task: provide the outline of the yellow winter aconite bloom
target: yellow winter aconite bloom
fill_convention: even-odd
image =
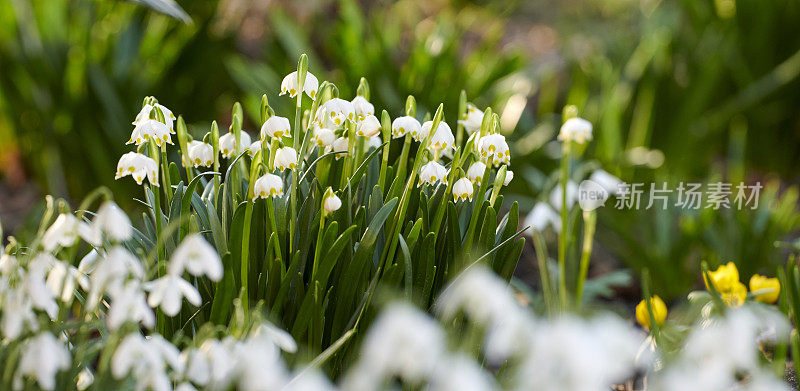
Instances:
[[[741,282],[737,281],[730,290],[724,291],[719,292],[724,303],[728,306],[732,308],[736,308],[741,306],[744,302],[746,298],[747,294],[747,287]]]
[[[764,303],[771,304],[776,302],[780,293],[780,283],[778,278],[770,278],[756,274],[751,277],[749,283],[750,291],[754,293],[756,300]]]
[[[715,289],[720,293],[732,291],[736,288],[738,289],[737,284],[740,284],[738,270],[736,266],[733,262],[728,262],[727,264],[719,266],[715,271],[710,271],[708,274],[712,282]],[[704,273],[704,280],[708,290],[709,282]]]
[[[650,302],[655,320],[658,325],[662,325],[666,319],[668,310],[665,303],[659,296],[655,295],[650,298]],[[648,309],[645,300],[641,300],[635,310],[635,317],[639,324],[649,329],[651,325]]]

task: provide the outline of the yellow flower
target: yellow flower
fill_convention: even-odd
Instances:
[[[725,304],[732,308],[736,308],[741,306],[744,302],[746,298],[747,294],[747,287],[737,280],[731,289],[724,291],[720,291],[721,297]]]
[[[779,296],[780,290],[780,284],[778,278],[770,278],[756,274],[751,277],[749,283],[750,291],[755,294],[755,299],[763,303],[771,304],[776,302]],[[755,292],[764,290],[762,291],[764,292],[758,293]]]
[[[725,265],[719,266],[715,271],[711,271],[708,273],[715,289],[721,293],[730,292],[735,289],[738,289],[737,284],[739,284],[739,273],[736,266],[733,262],[729,262]],[[704,280],[708,290],[709,282],[704,273]]]
[[[663,300],[659,296],[655,295],[650,298],[650,303],[653,313],[653,315],[658,325],[662,325],[666,319],[667,315],[667,308]],[[651,324],[649,314],[645,300],[641,300],[636,307],[635,312],[635,316],[639,324],[649,329]]]

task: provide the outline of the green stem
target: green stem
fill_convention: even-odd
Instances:
[[[587,278],[590,260],[593,244],[593,240],[596,224],[596,213],[593,211],[583,211],[584,227],[584,233],[582,251],[580,262],[580,272],[577,284],[575,297],[576,303],[576,309],[581,307],[584,285]]]
[[[474,234],[478,221],[478,216],[480,212],[480,209],[484,200],[484,194],[488,188],[489,176],[492,166],[491,162],[487,162],[483,175],[481,183],[476,194],[473,195],[473,210],[464,243],[463,250],[466,254],[470,254]]]
[[[295,219],[296,213],[296,203],[298,182],[297,173],[300,169],[300,165],[299,161],[296,167],[291,173],[290,202],[290,207],[291,213],[289,219],[290,223],[289,232],[289,245],[288,243],[289,254],[291,254],[293,248],[296,225]],[[297,95],[297,102],[295,114],[295,126],[293,138],[293,147],[298,154],[298,160],[302,160],[305,158],[304,151],[299,150],[300,146],[298,145],[301,135],[301,102],[303,94],[303,90],[300,90]]]
[[[569,230],[568,225],[567,188],[567,184],[569,172],[570,146],[569,142],[564,142],[562,149],[563,151],[560,167],[561,206],[560,210],[561,224],[561,231],[559,235],[559,250],[558,254],[559,276],[559,292],[562,310],[566,310],[568,306],[566,266],[566,257],[568,233]]]
[[[171,185],[171,177],[169,171],[169,162],[167,158],[166,147],[166,143],[163,143],[160,149],[161,155],[161,163],[163,174],[163,183],[165,195],[167,196],[167,202],[170,203],[172,199],[173,195]]]
[[[540,231],[537,230],[532,227],[533,233],[533,237],[534,245],[537,257],[539,271],[542,287],[542,295],[543,295],[546,308],[548,314],[553,314],[554,302],[554,297],[552,288],[551,275],[548,265],[548,255],[546,243]]]
[[[325,214],[324,207],[321,207],[320,223],[316,242],[315,253],[312,268],[312,281],[316,281],[318,265],[321,260],[322,243],[325,223]]]

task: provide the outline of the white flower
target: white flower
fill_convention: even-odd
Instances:
[[[241,343],[235,345],[237,359],[238,389],[245,391],[274,390],[280,390],[286,385],[288,374],[280,355],[279,347],[276,343],[275,336],[266,331],[259,328],[253,335]]]
[[[319,127],[337,128],[344,124],[345,120],[355,121],[355,108],[351,102],[339,98],[335,98],[327,101],[319,108],[315,116],[315,122]]]
[[[154,105],[146,104],[142,108],[132,123],[133,125],[137,125],[150,119],[151,113],[156,106],[162,113],[164,117],[165,122],[169,129],[174,132],[174,122],[176,118],[172,111],[166,107],[158,103]]]
[[[454,183],[452,191],[455,201],[463,200],[467,200],[472,201],[473,196],[474,192],[473,183],[467,178],[462,178]]]
[[[500,389],[495,382],[494,377],[484,369],[473,359],[463,354],[459,354],[452,357],[447,357],[439,363],[434,371],[427,390],[432,391],[449,391],[453,390],[466,391],[491,391]]]
[[[132,176],[137,183],[141,185],[144,178],[146,177],[151,185],[158,187],[158,168],[157,163],[153,159],[141,154],[134,152],[123,154],[118,163],[115,179],[119,179],[128,175]]]
[[[472,104],[468,104],[467,110],[464,115],[464,119],[458,121],[458,123],[462,125],[466,131],[470,134],[480,130],[483,120],[484,116],[484,112],[480,110]]]
[[[467,178],[471,181],[476,184],[480,184],[483,178],[486,166],[483,162],[477,161],[470,165],[467,171]]]
[[[372,148],[376,148],[380,147],[383,143],[383,141],[380,135],[376,135],[374,136],[369,138],[367,143],[367,147],[368,149]]]
[[[267,341],[276,347],[286,352],[293,353],[297,352],[297,345],[291,334],[269,322],[264,322],[257,327],[248,340],[251,341],[258,339]]]
[[[619,185],[623,183],[620,179],[601,169],[597,169],[590,175],[589,180],[590,180],[598,184],[605,190],[610,194],[616,194],[619,189]]]
[[[272,174],[265,174],[265,175],[257,179],[254,185],[254,198],[278,197],[283,195],[283,180],[279,176]]]
[[[422,166],[420,170],[419,185],[423,183],[429,185],[433,185],[437,182],[447,183],[447,170],[444,166],[439,163],[434,161],[431,161],[426,164]]]
[[[445,151],[453,147],[455,142],[454,136],[451,129],[447,123],[441,121],[436,131],[431,138],[429,147],[434,150]],[[423,126],[423,128],[425,127],[426,122]],[[432,126],[432,122],[431,124],[427,126]]]
[[[143,338],[138,332],[127,335],[118,346],[111,359],[111,372],[114,378],[119,380],[130,374],[137,383],[137,389],[151,389],[155,391],[172,391],[172,383],[167,373],[167,365],[181,373],[183,369],[179,350],[158,334]]]
[[[510,154],[509,147],[505,140],[505,137],[499,134],[493,134],[479,138],[479,148],[481,157],[487,160],[487,163],[492,163],[497,166],[501,163],[510,164]]]
[[[0,308],[2,308],[2,319],[0,322],[0,329],[5,337],[11,340],[17,339],[22,333],[25,330],[37,331],[39,326],[37,318],[28,295],[23,289],[12,289],[2,286],[8,284],[4,281],[0,279]]]
[[[572,208],[573,205],[577,202],[578,198],[578,193],[579,189],[577,184],[569,179],[566,188],[566,198],[568,209]],[[562,187],[559,182],[554,188],[551,192],[549,201],[556,211],[560,211],[562,203]]]
[[[201,166],[205,167],[209,167],[213,164],[214,158],[213,148],[210,144],[194,140],[189,142],[187,146],[189,159],[192,165],[196,168]]]
[[[134,143],[139,145],[150,140],[154,140],[157,146],[161,147],[164,143],[169,144],[173,144],[170,135],[170,128],[160,121],[153,119],[147,119],[137,124],[132,132],[129,140],[126,144]]]
[[[361,121],[370,116],[374,116],[374,106],[365,98],[361,96],[356,96],[351,102],[354,108],[358,121]]]
[[[224,135],[219,138],[219,146],[222,156],[226,158],[233,158],[244,152],[245,148],[251,144],[251,138],[247,132],[239,131],[240,142],[238,147],[236,144],[236,135],[230,132]]]
[[[235,341],[231,336],[222,341],[214,339],[209,339],[203,342],[199,348],[186,350],[181,355],[181,359],[186,369],[186,378],[201,386],[208,386],[209,389],[219,390],[223,390],[228,388],[232,382],[235,375],[237,361],[233,351]]]
[[[395,119],[392,123],[392,134],[393,138],[399,138],[404,136],[408,133],[411,133],[413,137],[415,134],[419,134],[421,129],[421,125],[418,120],[413,117],[409,116],[403,116]]]
[[[169,316],[174,316],[179,313],[182,305],[182,299],[185,297],[189,303],[198,306],[202,304],[202,299],[196,288],[190,283],[184,280],[178,275],[167,274],[163,277],[147,282],[144,286],[146,290],[150,292],[148,299],[148,304],[153,308],[160,307],[165,314]]]
[[[23,376],[29,376],[35,379],[41,389],[48,390],[54,390],[56,383],[56,375],[61,371],[69,369],[71,363],[71,359],[69,351],[65,345],[48,332],[42,332],[24,343],[19,363],[19,367],[14,375],[14,389],[22,389],[23,384],[22,379]]]
[[[337,153],[334,155],[337,160],[346,156],[348,152],[349,144],[349,139],[344,137],[340,137],[335,140],[332,145],[332,150]]]
[[[87,310],[92,311],[98,303],[103,294],[121,289],[123,284],[130,278],[141,280],[144,276],[144,269],[140,260],[134,256],[124,248],[120,246],[115,246],[105,255],[94,257],[88,255],[79,263],[78,271],[89,274],[91,283],[86,305]]]
[[[177,248],[173,254],[168,267],[168,273],[174,275],[179,276],[183,274],[184,270],[188,271],[190,275],[197,276],[205,275],[213,281],[219,281],[223,275],[223,269],[222,262],[218,253],[201,235],[195,233],[187,236]]]
[[[47,230],[42,238],[42,244],[45,250],[49,252],[54,250],[58,247],[69,247],[75,244],[79,237],[83,238],[88,244],[96,245],[100,245],[100,239],[91,225],[80,220],[72,214],[62,213]]]
[[[109,292],[112,301],[106,317],[108,326],[111,330],[119,329],[119,327],[128,322],[140,323],[147,328],[153,328],[155,325],[155,316],[153,312],[149,307],[140,283],[137,281],[132,280],[121,286],[112,287]]]
[[[445,320],[450,320],[454,318],[462,311],[468,315],[472,321],[485,326],[495,323],[499,324],[505,322],[511,312],[522,311],[514,300],[510,287],[492,271],[482,266],[478,265],[468,269],[457,276],[451,284],[442,292],[435,305],[436,312]]]
[[[76,387],[79,391],[83,391],[89,388],[93,384],[94,380],[94,376],[92,372],[88,368],[84,368],[78,375],[76,381]]]
[[[333,192],[329,187],[325,194],[323,201],[323,209],[328,213],[334,212],[339,209],[342,205],[341,199]]]
[[[571,118],[564,122],[560,129],[558,140],[567,142],[572,141],[582,144],[586,142],[592,140],[592,125],[588,120],[576,117],[575,118]]]
[[[514,175],[513,171],[509,170],[507,170],[505,176],[503,186],[508,186],[511,181],[513,180],[514,176]]]
[[[560,216],[556,210],[546,203],[542,202],[538,202],[528,214],[523,224],[525,226],[531,227],[526,231],[532,235],[534,230],[538,230],[541,231],[545,229],[549,226],[552,226],[556,232],[560,232],[561,226]]]
[[[371,137],[375,136],[379,134],[381,130],[381,124],[379,120],[373,115],[370,114],[365,117],[361,119],[357,126],[356,133],[359,136],[367,137]]]
[[[312,367],[306,367],[295,374],[291,381],[281,390],[284,391],[335,391],[336,389],[330,381],[319,369]]]
[[[331,145],[336,139],[335,133],[332,129],[316,127],[314,130],[314,134],[311,139],[312,142],[319,147],[326,147]]]
[[[277,169],[281,171],[286,170],[287,168],[292,170],[296,167],[298,160],[297,152],[294,148],[286,146],[288,147],[282,147],[275,151],[274,163]]]
[[[254,142],[247,148],[249,155],[253,156],[259,151],[262,149],[262,140],[258,140]]]
[[[89,281],[88,277],[79,271],[76,267],[61,261],[56,261],[47,276],[46,285],[54,295],[58,296],[62,302],[69,303],[72,301],[77,284],[85,290],[89,288]]]
[[[286,76],[282,81],[281,86],[281,91],[279,95],[283,95],[289,93],[290,97],[293,98],[297,95],[298,89],[298,79],[297,71],[294,71]],[[316,99],[316,95],[319,87],[318,79],[310,72],[306,72],[306,76],[303,87],[304,92],[313,100]]]
[[[92,225],[95,230],[95,237],[99,238],[100,233],[97,231],[102,231],[111,239],[118,242],[125,241],[131,238],[133,231],[131,222],[127,215],[119,208],[117,204],[112,201],[106,201],[101,205],[92,221]]]
[[[279,139],[282,137],[290,135],[291,128],[288,118],[277,116],[272,116],[265,121],[266,122],[262,125],[260,133],[261,139],[274,138]]]

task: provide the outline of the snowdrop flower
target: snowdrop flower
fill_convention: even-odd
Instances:
[[[458,123],[462,125],[466,131],[470,134],[480,130],[483,120],[484,116],[484,112],[480,110],[473,104],[468,104],[467,110],[464,115],[464,119],[458,121]]]
[[[261,140],[257,140],[251,144],[250,145],[247,149],[248,152],[250,156],[254,156],[256,153],[262,149],[262,142]]]
[[[333,212],[337,210],[341,207],[342,203],[340,198],[334,193],[331,187],[329,186],[324,195],[323,202],[323,208],[328,214]]]
[[[144,270],[141,261],[121,246],[114,246],[106,255],[93,257],[88,256],[83,259],[79,265],[78,270],[89,274],[90,280],[90,287],[86,305],[87,310],[93,311],[95,307],[104,293],[114,291],[122,287],[127,280],[131,278],[138,280],[144,278]]]
[[[578,185],[574,182],[572,180],[568,180],[566,188],[566,195],[567,207],[568,209],[572,208],[577,201],[578,193]],[[561,209],[562,201],[562,188],[560,184],[555,186],[551,192],[549,199],[550,203],[557,211]]]
[[[571,118],[564,122],[560,129],[558,140],[566,142],[573,141],[577,143],[582,144],[588,141],[592,140],[592,125],[588,120],[576,117],[575,118]]]
[[[399,138],[404,136],[408,133],[411,133],[413,137],[415,134],[419,134],[421,130],[421,126],[420,122],[413,117],[409,116],[403,116],[395,119],[392,123],[392,134],[393,138]]]
[[[374,106],[365,98],[361,96],[356,96],[351,102],[354,108],[355,113],[358,121],[362,121],[370,116],[374,116]]]
[[[337,153],[334,155],[336,160],[344,157],[348,154],[349,142],[348,138],[340,137],[335,140],[332,145],[332,150]]]
[[[433,185],[438,182],[446,183],[447,179],[447,170],[444,166],[439,163],[434,161],[430,161],[421,167],[420,172],[419,185],[422,185],[424,183],[428,185]]]
[[[219,281],[223,275],[223,269],[222,262],[218,253],[200,234],[195,233],[187,236],[176,249],[172,256],[168,269],[168,274],[179,276],[183,274],[184,270],[195,276],[205,275],[213,281]]]
[[[42,243],[45,250],[49,252],[53,251],[58,247],[69,247],[75,244],[79,237],[83,238],[88,243],[94,245],[99,245],[100,240],[92,226],[85,222],[79,220],[73,214],[62,213],[47,230],[42,238]]]
[[[314,130],[314,134],[311,139],[312,142],[319,147],[326,147],[332,145],[336,138],[334,131],[332,129],[326,128],[316,127]]]
[[[180,358],[180,351],[158,334],[144,338],[138,332],[127,335],[118,346],[111,359],[111,373],[114,378],[119,380],[131,374],[140,389],[151,389],[155,391],[162,391],[172,390],[172,383],[166,371],[168,365],[175,369],[182,369]]]
[[[109,292],[112,302],[108,309],[107,318],[108,327],[114,331],[127,322],[140,323],[145,327],[149,329],[155,327],[155,315],[148,305],[145,295],[139,282],[131,280],[122,286],[112,287]]]
[[[208,386],[209,389],[216,389],[223,390],[229,387],[235,375],[237,360],[233,353],[234,343],[233,338],[229,337],[222,341],[214,339],[207,339],[198,349],[190,349],[183,352],[180,357],[186,370],[186,378],[201,386]]]
[[[508,186],[513,179],[514,178],[514,174],[513,171],[509,170],[507,170],[505,176],[503,186]]]
[[[528,226],[527,233],[532,236],[534,230],[544,231],[548,226],[552,226],[556,232],[560,232],[561,226],[560,216],[556,210],[545,202],[538,202],[528,214],[523,224],[524,226]]]
[[[209,167],[213,164],[214,158],[213,148],[210,144],[194,140],[189,142],[187,146],[188,152],[188,156],[192,166],[196,168],[199,167]]]
[[[274,164],[278,170],[282,171],[288,168],[292,170],[296,167],[298,160],[297,152],[294,148],[286,146],[288,147],[282,147],[275,151]]]
[[[508,284],[488,269],[482,266],[474,266],[461,273],[442,293],[436,303],[435,310],[446,320],[451,320],[462,310],[475,322],[482,325],[504,322],[510,312],[520,311],[519,306],[515,302]]]
[[[133,130],[129,140],[126,144],[134,144],[139,145],[152,139],[160,147],[164,144],[173,144],[170,135],[171,134],[169,126],[155,119],[147,119],[138,123]]]
[[[56,383],[56,375],[61,371],[69,369],[71,362],[71,358],[67,347],[61,342],[48,332],[43,332],[25,342],[22,351],[19,362],[19,366],[14,375],[14,388],[18,390],[23,389],[23,385],[22,376],[28,376],[35,380],[41,389],[48,390],[54,390]]]
[[[439,126],[438,126],[436,131],[431,138],[430,145],[429,147],[434,150],[442,151],[446,151],[454,146],[455,142],[454,136],[450,127],[444,122],[440,122]],[[425,127],[425,124],[422,125]]]
[[[141,154],[134,152],[123,154],[118,163],[115,179],[119,179],[128,175],[132,176],[137,183],[141,185],[144,178],[146,177],[152,186],[159,187],[158,176],[158,168],[157,163],[153,159]]]
[[[480,161],[476,161],[470,165],[467,171],[467,178],[472,182],[476,184],[480,184],[483,178],[483,175],[485,171],[486,165]]]
[[[285,95],[287,92],[292,99],[297,95],[299,87],[298,84],[298,78],[297,71],[294,71],[286,76],[282,81],[281,86],[281,91],[279,95]],[[304,92],[313,100],[315,100],[319,85],[318,79],[310,72],[306,72],[306,76],[303,87]]]
[[[615,194],[619,191],[619,186],[624,183],[620,179],[601,169],[595,170],[588,179],[598,184],[605,190],[610,194]]]
[[[337,128],[344,124],[345,120],[355,121],[355,107],[351,102],[338,98],[334,98],[325,102],[318,110],[315,116],[315,121],[318,126],[322,127]]]
[[[501,163],[510,164],[510,153],[508,144],[506,142],[505,137],[499,134],[492,134],[479,138],[479,146],[480,156],[485,159],[487,159],[487,163],[492,162],[495,166]]]
[[[455,201],[463,200],[465,201],[467,200],[472,201],[474,190],[473,183],[467,178],[462,178],[454,183],[452,191]]]
[[[381,124],[379,120],[373,115],[369,114],[360,121],[357,126],[356,131],[356,135],[370,138],[375,136],[379,134],[381,130]]]
[[[151,113],[156,107],[162,112],[166,124],[170,130],[170,131],[174,133],[174,122],[176,118],[172,111],[166,107],[158,103],[154,105],[146,104],[142,108],[136,117],[132,124],[137,125],[151,119]]]
[[[148,304],[153,308],[160,307],[165,314],[169,316],[176,316],[180,311],[183,297],[190,303],[196,306],[202,305],[202,299],[198,291],[194,286],[177,275],[167,274],[165,276],[144,284],[145,290],[149,291]]]
[[[266,174],[257,179],[254,185],[254,199],[257,198],[278,197],[283,195],[283,180],[279,176],[272,174]]]
[[[219,138],[219,146],[221,154],[225,158],[233,158],[245,151],[244,146],[248,146],[251,145],[251,138],[248,133],[239,130],[240,143],[238,147],[236,144],[236,135],[230,132],[224,135]]]
[[[261,139],[274,138],[279,139],[282,137],[290,135],[290,123],[287,117],[272,116],[266,120],[262,126],[260,133]]]
[[[118,242],[126,241],[131,238],[133,231],[131,222],[127,215],[119,208],[117,204],[112,201],[106,201],[101,205],[92,221],[92,225],[95,230],[94,237],[99,238],[100,232],[104,232],[108,238]]]
[[[80,272],[77,268],[62,261],[56,261],[47,276],[46,285],[54,295],[58,296],[62,302],[69,303],[72,301],[76,288],[78,285],[85,290],[89,288],[89,280],[87,276]]]

